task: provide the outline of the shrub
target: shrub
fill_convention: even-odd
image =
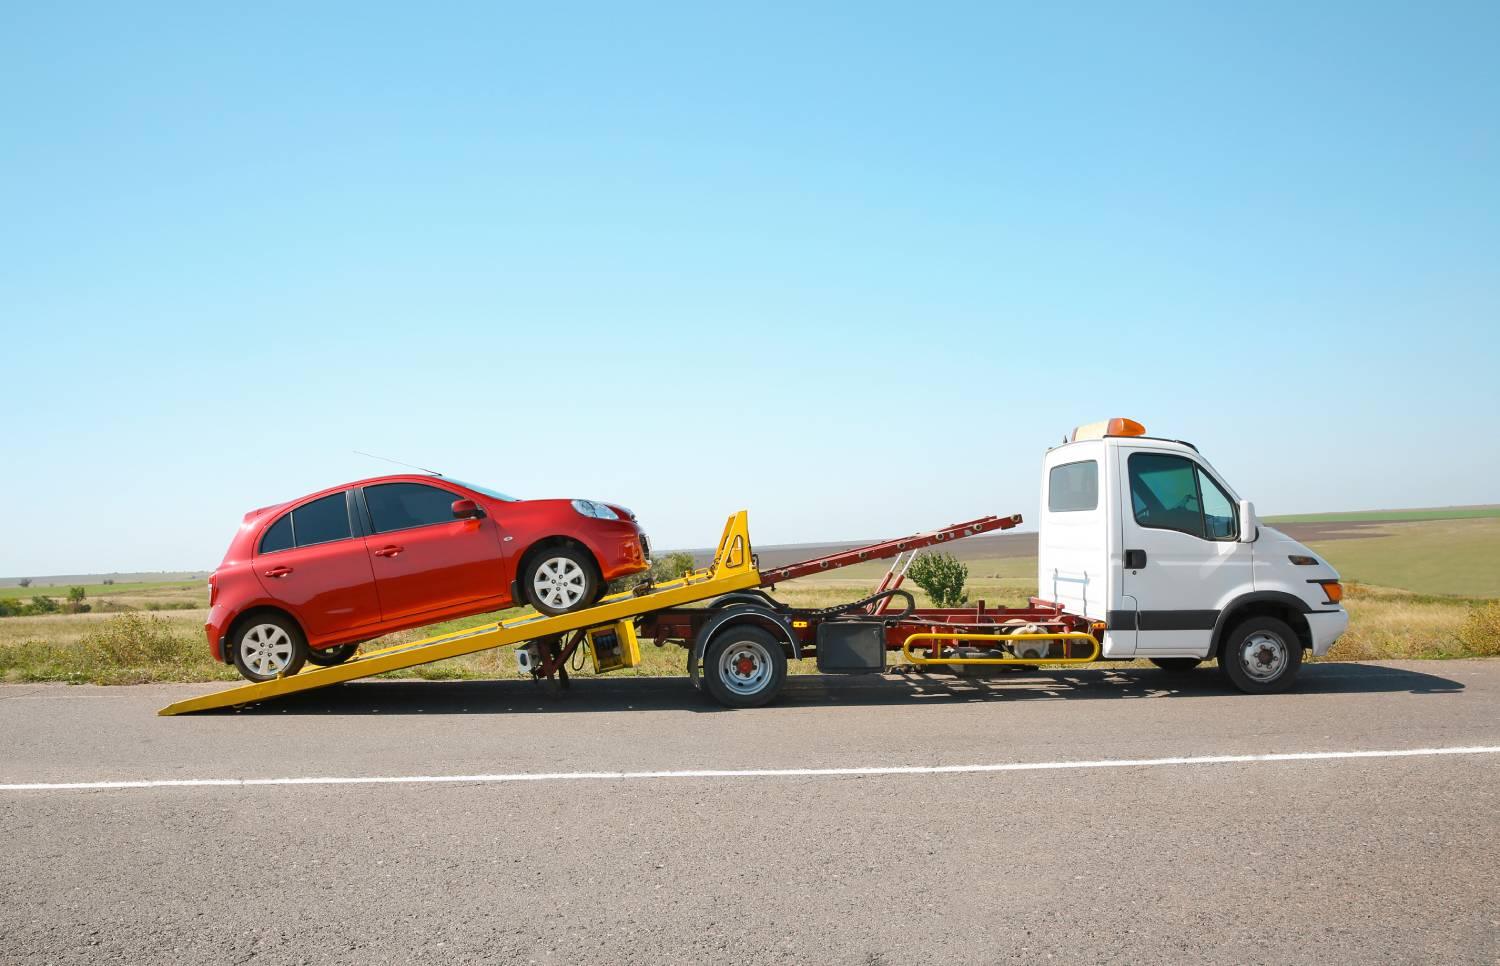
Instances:
[[[1500,656],[1500,601],[1493,601],[1473,608],[1466,617],[1457,634],[1458,640],[1470,654],[1484,656]]]
[[[31,586],[32,582],[32,578],[21,578],[18,582],[18,586],[22,588],[27,588]]]
[[[57,601],[49,597],[40,596],[31,598],[29,607],[24,611],[29,614],[45,615],[58,613],[59,607]]]
[[[917,555],[907,572],[907,576],[927,593],[935,607],[960,607],[968,601],[965,587],[968,571],[967,566],[948,553],[935,553],[925,552]]]
[[[663,582],[677,579],[683,576],[695,568],[695,561],[691,554],[683,552],[673,552],[657,558],[653,561],[650,573],[651,579],[655,582]]]

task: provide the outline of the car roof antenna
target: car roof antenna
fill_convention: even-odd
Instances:
[[[422,471],[442,479],[443,473],[423,467],[371,453],[355,450],[355,454]]]

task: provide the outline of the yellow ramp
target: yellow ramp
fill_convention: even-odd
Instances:
[[[172,704],[160,710],[159,715],[172,715],[237,706],[469,654],[587,628],[605,625],[653,611],[709,599],[729,592],[758,586],[761,578],[753,563],[746,510],[729,517],[711,566],[655,587],[646,594],[625,593],[606,597],[593,607],[552,618],[534,612],[511,619],[370,652],[335,667],[318,667],[263,683],[249,683]]]

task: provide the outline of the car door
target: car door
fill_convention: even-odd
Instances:
[[[1238,542],[1238,521],[1233,497],[1198,461],[1182,454],[1118,446],[1120,478],[1126,481],[1120,489],[1124,549],[1122,587],[1126,605],[1134,608],[1111,616],[1110,627],[1120,628],[1134,624],[1137,654],[1206,655],[1222,604],[1249,585],[1252,578],[1252,545]]]
[[[365,538],[384,621],[405,620],[424,614],[490,601],[499,606],[507,595],[498,527],[491,518],[454,519],[452,503],[468,497],[438,485],[412,482],[393,482],[363,486],[363,497],[371,533]]]
[[[255,574],[267,594],[287,606],[313,642],[380,621],[381,612],[368,553],[353,521],[348,490],[306,502],[281,515],[262,533],[253,559]]]

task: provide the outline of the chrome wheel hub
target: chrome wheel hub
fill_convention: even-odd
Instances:
[[[1247,675],[1258,681],[1266,682],[1276,679],[1284,670],[1288,661],[1288,650],[1286,644],[1278,635],[1265,631],[1260,631],[1249,635],[1240,646],[1239,655],[1241,665]]]
[[[241,640],[241,654],[245,666],[260,676],[272,676],[280,674],[289,666],[293,651],[292,641],[288,633],[278,625],[266,623],[253,626],[246,631]]]
[[[543,562],[537,570],[533,579],[533,588],[536,598],[552,608],[563,610],[572,608],[583,599],[587,583],[585,571],[574,560],[564,557],[554,557]]]

